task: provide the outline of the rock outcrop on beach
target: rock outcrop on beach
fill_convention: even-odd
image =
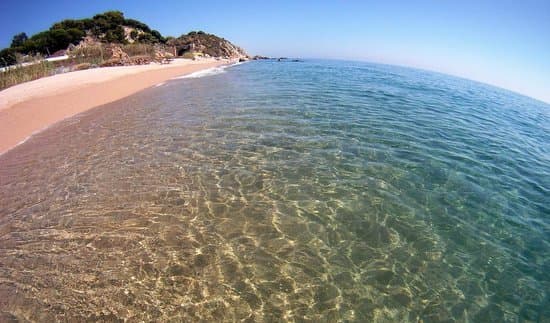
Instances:
[[[227,40],[218,36],[200,31],[196,32],[194,31],[179,37],[171,39],[166,42],[166,45],[174,47],[175,51],[178,56],[207,57],[214,57],[244,60],[249,59],[249,55],[241,48],[233,44]]]
[[[254,55],[256,56],[252,57],[252,60],[269,60],[270,58],[270,57],[258,55]]]

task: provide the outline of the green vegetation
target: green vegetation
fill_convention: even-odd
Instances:
[[[108,58],[108,54],[106,46],[103,44],[97,44],[74,49],[69,53],[69,57],[77,63],[89,63],[97,65],[100,65],[104,60]]]
[[[163,37],[160,32],[137,20],[125,18],[121,11],[108,11],[86,19],[68,19],[54,23],[49,29],[30,36],[23,32],[14,35],[10,47],[0,50],[0,67],[9,67],[0,73],[0,90],[16,84],[59,73],[103,66],[111,66],[147,64],[153,61],[164,63],[170,60],[174,55],[192,59],[203,56],[233,58],[246,56],[245,52],[224,39],[201,31],[193,31],[177,38],[171,37]],[[49,56],[62,50],[68,55],[69,59],[53,62],[43,61],[44,56]]]
[[[0,51],[0,66],[7,66],[14,65],[28,59],[29,56],[48,56],[70,47],[73,51],[75,46],[82,47],[96,46],[97,43],[114,44],[121,46],[132,44],[145,44],[153,46],[158,46],[171,53],[176,52],[180,57],[188,52],[195,53],[201,53],[208,56],[217,57],[225,57],[246,56],[245,52],[224,39],[201,31],[193,31],[177,38],[171,37],[163,37],[159,31],[152,29],[146,24],[134,19],[126,19],[121,11],[109,11],[84,19],[68,19],[54,23],[49,29],[28,37],[24,32],[14,35],[10,47]],[[151,55],[149,49],[143,53],[143,46],[139,55]],[[106,59],[100,55],[92,55],[97,58],[101,56],[101,60]],[[133,48],[125,47],[125,50]],[[85,53],[83,57],[89,57]],[[166,50],[167,46],[172,48]]]
[[[24,42],[28,40],[28,35],[27,37],[26,33],[23,32],[15,35],[14,36],[12,40],[11,47],[14,48],[22,46],[24,43]]]
[[[15,64],[15,53],[20,53],[25,55],[34,54],[50,55],[60,50],[65,50],[71,44],[76,45],[87,36],[91,37],[105,43],[112,43],[125,44],[129,42],[125,33],[124,27],[133,28],[128,38],[135,42],[151,44],[165,43],[165,39],[158,31],[152,30],[145,24],[133,19],[126,19],[121,11],[109,11],[104,13],[95,15],[92,19],[81,19],[77,20],[71,19],[64,20],[53,24],[49,30],[43,31],[34,35],[29,38],[25,33],[20,33],[14,36],[10,48],[0,51],[0,65],[4,66]]]
[[[245,52],[241,49],[222,38],[215,35],[206,33],[202,31],[192,31],[187,34],[176,38],[167,39],[166,44],[170,46],[176,47],[178,56],[185,56],[186,53],[190,52],[201,53],[213,57],[224,57],[247,56]]]
[[[122,46],[122,50],[131,57],[136,56],[147,56],[154,57],[155,53],[155,48],[154,46],[150,44],[145,44],[135,43],[133,44],[129,44]]]
[[[25,54],[39,53],[42,54],[51,54],[59,50],[67,48],[69,44],[76,44],[85,36],[85,32],[75,28],[69,29],[55,29],[41,32],[29,38],[20,46],[11,48],[16,51]]]
[[[16,51],[11,48],[7,48],[0,51],[0,66],[7,66],[16,64]]]
[[[113,44],[98,43],[88,46],[76,48],[69,52],[69,59],[55,62],[51,62],[35,59],[30,61],[31,64],[26,66],[20,65],[12,67],[5,71],[0,73],[0,90],[21,83],[64,72],[81,70],[95,67],[110,66],[117,66],[126,64],[135,65],[146,64],[156,59],[156,50],[155,45],[136,43],[123,45],[119,48],[128,56],[126,61],[112,58]],[[16,52],[12,58],[15,61]],[[11,54],[14,50],[8,49]]]
[[[10,69],[2,73],[2,77],[0,77],[0,89],[3,89],[19,83],[30,81],[46,76],[52,75],[54,71],[54,64],[46,61],[42,61],[42,62],[35,64],[27,66]]]

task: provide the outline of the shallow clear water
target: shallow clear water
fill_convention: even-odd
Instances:
[[[417,70],[361,63],[329,61],[253,62],[227,69],[225,73],[198,78],[176,80],[61,122],[0,157],[0,320],[79,321],[85,320],[174,321],[404,321],[550,322],[550,105],[481,84]]]

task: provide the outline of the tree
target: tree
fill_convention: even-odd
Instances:
[[[47,44],[50,54],[54,52],[62,49],[66,49],[71,42],[71,36],[66,30],[62,29],[56,29],[49,32],[47,36]]]
[[[59,50],[64,50],[71,44],[78,44],[85,35],[85,32],[75,28],[68,29],[53,29],[41,32],[32,36],[32,37],[24,42],[17,50],[18,51],[25,54],[33,53],[51,54]]]
[[[75,28],[71,28],[66,30],[69,35],[70,41],[70,43],[77,45],[85,36],[87,34],[83,31],[79,29]]]
[[[33,51],[46,54],[50,52],[51,48],[50,41],[50,32],[48,31],[44,31],[39,33],[32,36],[25,44],[32,42],[32,51]]]
[[[124,43],[126,42],[124,30],[121,26],[115,26],[115,27],[107,31],[104,38],[104,41],[107,42],[112,43],[110,42],[117,43]]]
[[[62,29],[67,30],[72,29],[76,29],[80,30],[84,32],[89,29],[93,28],[93,21],[90,19],[80,19],[78,20],[68,19],[53,24],[50,29],[50,31],[56,29]]]
[[[153,34],[148,33],[143,33],[139,35],[137,39],[139,43],[155,43],[159,41],[152,35]]]
[[[10,48],[19,53],[26,54],[51,54],[62,49],[66,49],[69,44],[76,44],[89,34],[104,42],[122,43],[123,44],[127,42],[124,26],[135,28],[130,34],[131,39],[140,42],[155,44],[156,43],[165,43],[166,39],[156,30],[152,30],[145,24],[139,21],[132,19],[125,19],[124,14],[119,11],[108,11],[103,13],[95,15],[90,19],[66,19],[53,24],[50,29],[40,32],[29,37],[24,33],[20,33],[14,36]],[[6,64],[7,61],[12,59],[8,52],[3,52],[2,60],[0,64]]]
[[[145,24],[141,22],[134,19],[126,19],[124,23],[124,25],[134,28],[139,29],[144,32],[151,32],[150,28]]]
[[[27,42],[28,37],[25,32],[23,32],[13,36],[12,42],[11,44],[11,48],[14,48],[19,47],[23,45],[26,40]]]
[[[20,47],[18,51],[22,52],[20,53],[28,54],[35,53],[39,52],[37,45],[35,41],[31,39],[28,39],[28,40],[24,42],[24,44]]]
[[[164,43],[165,41],[164,36],[163,38],[159,31],[155,30],[152,30],[151,33],[152,36],[157,39],[157,43],[158,42]]]
[[[16,53],[14,49],[10,48],[6,48],[0,51],[0,66],[7,66],[16,64]]]

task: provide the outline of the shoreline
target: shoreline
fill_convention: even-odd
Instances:
[[[113,102],[174,78],[207,69],[233,63],[229,60],[207,60],[195,61],[183,59],[175,59],[171,64],[161,65],[155,64],[117,67],[106,67],[60,74],[16,85],[7,89],[0,91],[0,156],[21,144],[33,135],[64,119],[105,104]]]

